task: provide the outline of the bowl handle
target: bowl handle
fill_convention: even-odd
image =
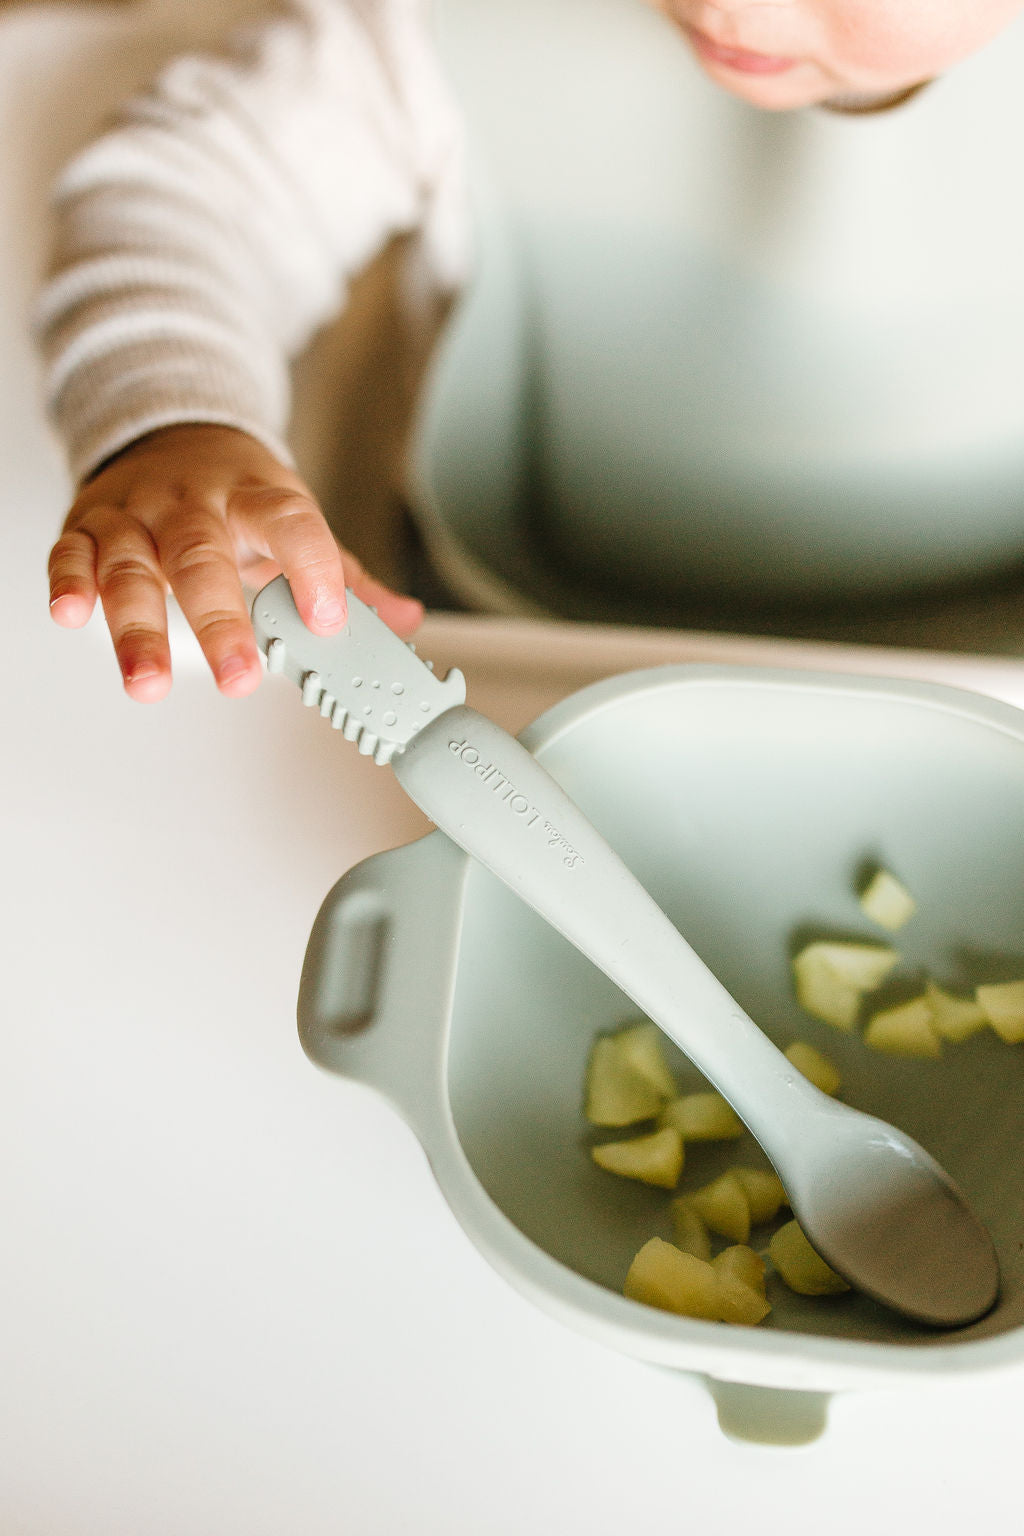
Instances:
[[[300,1041],[309,1058],[327,1070],[363,1082],[379,1091],[421,1132],[433,1128],[438,1114],[448,1116],[445,1066],[464,889],[469,859],[440,832],[433,832],[413,843],[369,858],[342,876],[322,903],[308,942],[300,983],[297,1012]]]

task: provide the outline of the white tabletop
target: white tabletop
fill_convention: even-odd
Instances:
[[[171,700],[147,709],[122,697],[101,627],[70,635],[50,625],[45,609],[44,556],[62,506],[63,475],[34,403],[26,343],[6,315],[0,444],[8,649],[14,663],[4,671],[3,922],[5,945],[0,1082],[0,1527],[6,1536],[397,1536],[508,1536],[674,1530],[859,1533],[871,1527],[950,1530],[1006,1515],[1017,1473],[1021,1376],[836,1399],[824,1438],[797,1452],[751,1447],[724,1438],[702,1382],[641,1366],[563,1329],[506,1286],[457,1228],[410,1133],[380,1100],[309,1065],[297,1043],[293,1010],[303,947],[318,904],[338,875],[366,853],[407,840],[423,827],[388,772],[366,763],[300,708],[289,688],[266,685],[246,703],[221,701],[185,643]],[[467,667],[473,703],[514,727],[591,676],[666,660],[716,659],[898,671],[968,682],[1024,704],[1024,664],[894,652],[865,653],[707,637],[573,629],[439,616],[429,620],[423,650]]]

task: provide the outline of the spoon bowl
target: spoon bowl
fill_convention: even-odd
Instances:
[[[999,1267],[993,1240],[960,1191],[938,1162],[908,1137],[881,1120],[827,1099],[817,1109],[817,1125],[807,1130],[803,1155],[794,1159],[779,1151],[777,1166],[794,1211],[812,1245],[828,1264],[866,1295],[920,1323],[938,1327],[959,1327],[984,1316],[996,1303],[999,1291]]]

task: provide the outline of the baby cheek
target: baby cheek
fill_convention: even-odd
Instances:
[[[929,78],[945,71],[984,45],[1024,8],[1024,0],[828,0],[836,54],[850,70],[873,77],[912,80]]]

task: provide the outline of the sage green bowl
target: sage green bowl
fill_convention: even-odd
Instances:
[[[654,1365],[703,1374],[713,1386],[724,1428],[751,1439],[797,1442],[820,1432],[829,1393],[1009,1368],[1024,1359],[1024,1048],[1005,1044],[989,1029],[932,1060],[891,1058],[803,1013],[793,995],[789,958],[804,940],[829,935],[897,943],[904,957],[889,995],[896,1000],[917,991],[925,974],[957,990],[1024,975],[1024,713],[968,692],[917,683],[753,669],[677,666],[624,675],[583,690],[543,715],[522,738],[635,872],[710,967],[780,1047],[802,1038],[829,1054],[842,1072],[844,1099],[903,1128],[947,1167],[993,1235],[1004,1279],[1000,1303],[983,1321],[952,1333],[920,1329],[860,1296],[800,1298],[772,1279],[770,1319],[755,1329],[684,1319],[626,1300],[620,1292],[632,1255],[650,1236],[672,1237],[668,1194],[600,1171],[588,1155],[597,1136],[582,1114],[583,1077],[594,1036],[636,1016],[634,1008],[603,975],[440,832],[366,861],[340,879],[323,904],[310,939],[298,1002],[301,1041],[316,1063],[380,1091],[410,1123],[456,1216],[485,1256],[522,1293],[567,1324]],[[865,918],[857,902],[857,879],[875,862],[894,870],[916,896],[919,910],[895,940]],[[690,1146],[681,1189],[705,1182],[734,1160],[757,1161],[761,1149],[746,1141]],[[666,1041],[682,1088],[700,1085],[695,1069]]]

